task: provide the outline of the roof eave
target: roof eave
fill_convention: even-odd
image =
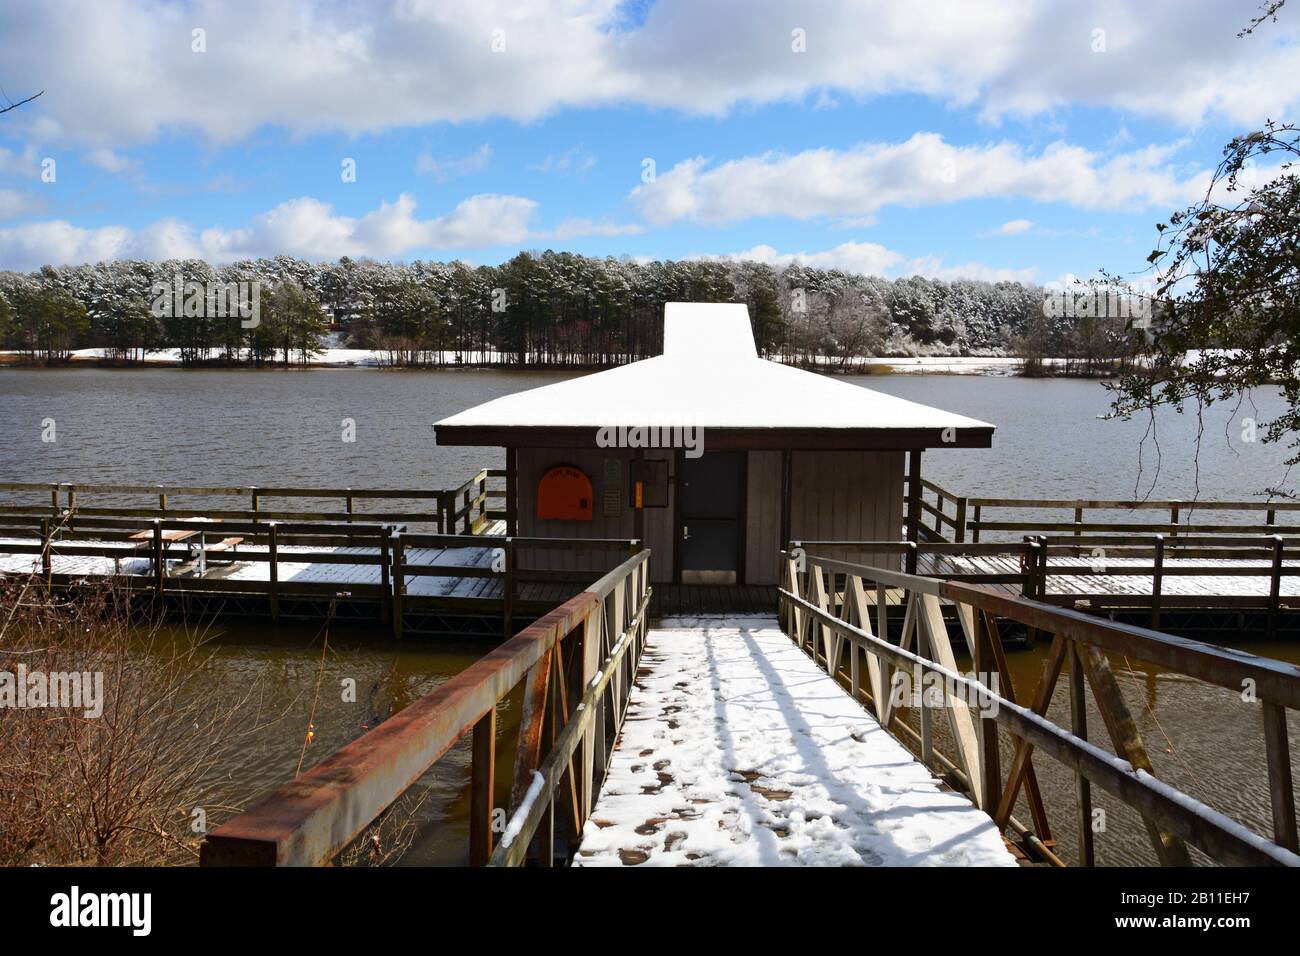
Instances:
[[[708,450],[774,450],[793,449],[816,450],[902,450],[924,448],[989,448],[992,444],[994,426],[881,428],[733,428],[701,426],[702,446]],[[446,446],[590,448],[601,447],[596,440],[599,430],[591,427],[457,425],[435,424],[436,443]]]

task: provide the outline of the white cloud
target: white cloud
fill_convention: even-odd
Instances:
[[[899,253],[876,243],[845,242],[827,251],[812,253],[805,252],[779,253],[772,245],[760,244],[744,251],[717,256],[702,255],[694,258],[736,261],[748,260],[760,262],[777,267],[782,267],[798,264],[814,268],[839,270],[872,275],[885,275],[905,258]]]
[[[431,174],[440,182],[482,171],[487,165],[492,155],[491,144],[484,143],[476,150],[464,156],[458,157],[435,158],[426,150],[417,157],[416,172]]]
[[[547,232],[544,237],[558,241],[563,241],[580,236],[595,236],[612,237],[638,234],[644,231],[644,227],[634,223],[617,223],[593,220],[581,217],[564,219],[555,227]]]
[[[116,173],[126,170],[132,166],[132,161],[111,149],[103,147],[98,147],[87,152],[84,157],[87,162],[107,172]]]
[[[558,154],[550,154],[542,162],[529,165],[529,169],[540,172],[560,175],[579,174],[587,172],[595,166],[597,162],[596,156],[582,146],[577,146]]]
[[[23,176],[37,176],[39,172],[39,164],[35,147],[28,142],[21,152],[0,147],[0,173],[10,173]]]
[[[997,231],[997,234],[1003,236],[1011,236],[1021,234],[1027,232],[1034,226],[1034,221],[1027,219],[1015,219],[1006,222],[1001,225]]]
[[[0,227],[0,269],[29,270],[47,264],[76,264],[126,258],[150,259],[199,258],[218,263],[239,259],[284,254],[320,261],[344,256],[392,259],[423,250],[468,250],[497,246],[521,246],[532,240],[564,239],[585,235],[621,236],[639,231],[639,226],[578,219],[565,220],[553,230],[534,230],[538,202],[516,195],[482,194],[466,198],[441,217],[418,219],[415,198],[405,193],[358,218],[338,214],[330,204],[309,196],[290,200],[254,217],[246,227],[231,229],[213,227],[198,231],[182,220],[168,217],[136,230],[119,225],[84,229],[61,219]],[[0,190],[0,212],[6,195]]]
[[[664,224],[682,220],[713,224],[766,216],[782,216],[802,220],[818,217],[867,218],[888,205],[924,206],[991,197],[1065,203],[1085,209],[1173,208],[1203,195],[1210,176],[1209,170],[1180,177],[1167,162],[1175,147],[1150,147],[1122,154],[1102,154],[1059,141],[1032,155],[1011,141],[979,146],[953,146],[936,133],[917,133],[902,143],[865,143],[843,150],[820,148],[789,155],[771,152],[713,165],[704,157],[687,158],[631,192],[631,197],[651,223]]]
[[[918,275],[947,280],[963,278],[994,282],[1005,281],[1034,282],[1038,271],[1036,267],[1018,268],[995,267],[975,262],[949,266],[936,256],[908,257],[897,251],[875,243],[845,242],[831,249],[818,252],[781,253],[770,245],[762,244],[743,251],[720,255],[697,255],[692,258],[731,261],[752,260],[779,267],[797,264],[815,268],[891,277]]]
[[[44,208],[44,203],[38,199],[11,189],[0,189],[0,222],[39,211]]]
[[[1039,114],[1070,105],[1111,107],[1192,127],[1212,118],[1243,126],[1288,113],[1300,99],[1300,46],[1295,19],[1286,15],[1245,40],[1235,38],[1251,6],[1208,0],[1161,4],[1116,0],[1098,4],[1065,4],[1048,0],[931,0],[923,10],[891,0],[809,4],[793,9],[781,0],[657,0],[641,24],[628,27],[621,0],[373,0],[366,6],[321,0],[273,3],[202,0],[121,4],[71,0],[56,4],[10,2],[0,6],[0,55],[9,83],[39,84],[48,91],[31,112],[14,121],[39,137],[118,147],[157,137],[164,129],[196,130],[219,142],[240,139],[268,123],[300,133],[323,131],[366,132],[441,121],[470,121],[499,116],[529,121],[563,108],[630,104],[717,115],[739,106],[807,98],[814,105],[900,93],[922,94],[950,106],[973,108],[986,119]],[[189,30],[198,23],[207,30],[207,53],[192,53]],[[789,33],[795,25],[806,31],[807,53],[792,53]],[[1106,30],[1106,53],[1093,53],[1093,29]],[[504,29],[504,51],[492,50],[492,30]]]

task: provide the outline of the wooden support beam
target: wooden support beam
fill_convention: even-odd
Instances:
[[[495,785],[495,763],[496,707],[494,706],[475,724],[472,734],[472,752],[470,814],[470,865],[484,866],[491,856],[493,847],[492,821]]]
[[[1292,773],[1288,743],[1288,734],[1285,707],[1264,701],[1262,707],[1272,815],[1275,842],[1295,852],[1299,852]]]
[[[950,729],[955,743],[958,760],[971,782],[975,804],[983,806],[984,802],[984,787],[979,771],[980,761],[977,734],[970,710],[965,700],[950,689],[945,689],[946,712]],[[929,649],[929,654],[922,653],[949,671],[959,672],[937,595],[922,594],[917,617]]]
[[[1155,775],[1148,756],[1141,736],[1124,700],[1117,681],[1105,655],[1094,646],[1077,643],[1078,653],[1102,717],[1118,755],[1129,761],[1134,768]],[[1144,823],[1161,864],[1168,866],[1191,866],[1191,859],[1186,846],[1182,839],[1161,828],[1150,818],[1144,817]]]
[[[1081,774],[1076,772],[1077,818],[1080,864],[1087,867],[1095,866],[1095,856],[1092,821],[1091,783]],[[1076,642],[1070,642],[1070,680],[1071,732],[1081,740],[1087,740],[1087,728],[1085,686],[1085,678]]]
[[[1033,748],[1032,744],[1022,738],[1018,738],[1006,784],[994,818],[999,829],[1004,829],[1008,822],[1021,786],[1025,778]],[[1067,642],[1059,635],[1055,635],[1052,641],[1030,709],[1040,715],[1044,715],[1049,705],[1067,655]]]

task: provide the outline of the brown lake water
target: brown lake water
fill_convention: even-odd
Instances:
[[[97,370],[39,371],[4,369],[0,371],[0,481],[443,487],[457,484],[478,468],[504,465],[500,449],[436,447],[431,424],[442,417],[495,397],[569,377],[554,372],[337,370],[265,371]],[[1285,449],[1241,440],[1244,417],[1264,421],[1280,406],[1276,394],[1258,394],[1253,407],[1212,409],[1199,426],[1194,415],[1161,414],[1144,444],[1149,422],[1101,422],[1108,401],[1098,382],[962,376],[876,375],[849,379],[861,385],[985,420],[998,426],[993,449],[928,451],[923,465],[926,476],[961,494],[989,496],[1243,498],[1286,480]],[[219,694],[235,697],[254,682],[269,693],[267,711],[278,715],[224,770],[243,805],[293,776],[319,682],[307,766],[363,732],[370,725],[456,674],[483,652],[483,644],[409,640],[398,646],[382,632],[335,628],[324,655],[319,629],[220,621],[212,624],[210,680]],[[1160,776],[1262,831],[1267,831],[1268,807],[1259,710],[1233,695],[1132,662],[1116,661],[1125,691]],[[423,781],[418,834],[404,863],[452,863],[465,861],[469,771],[466,747],[449,753]],[[1139,819],[1094,789],[1095,804],[1109,810],[1108,831],[1097,838],[1099,862],[1116,866],[1152,861]],[[1063,855],[1073,859],[1073,779],[1044,759],[1038,769]],[[1045,647],[1010,654],[1019,693],[1027,696],[1036,681]],[[1246,649],[1300,664],[1300,646],[1255,642]],[[343,703],[337,689],[345,678],[356,680],[357,703]],[[1059,721],[1069,721],[1063,681],[1051,713]],[[504,745],[513,732],[511,701],[499,725]],[[342,442],[343,419],[355,421],[356,442]],[[1300,726],[1292,722],[1293,759],[1300,761]],[[56,442],[41,441],[48,418],[54,420]],[[1199,458],[1191,452],[1198,431],[1203,435]]]

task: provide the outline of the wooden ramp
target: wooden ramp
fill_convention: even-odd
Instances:
[[[619,742],[596,806],[585,826],[575,865],[946,865],[1016,865],[991,819],[963,797],[946,789],[781,631],[774,616],[666,619],[650,632]]]

